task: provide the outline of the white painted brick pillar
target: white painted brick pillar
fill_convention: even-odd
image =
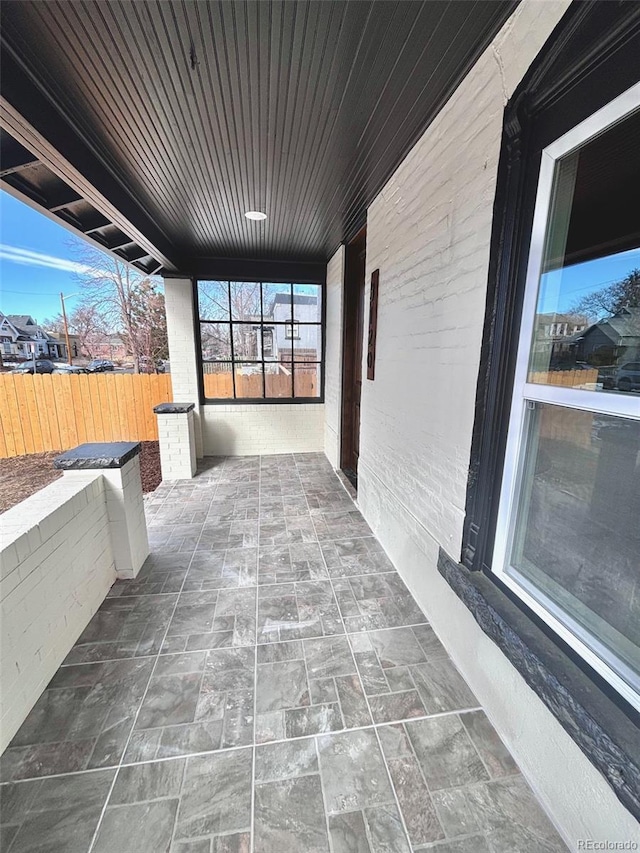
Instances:
[[[162,479],[169,480],[190,479],[195,475],[197,464],[196,433],[195,422],[195,403],[163,403],[154,408],[158,421],[158,426]]]
[[[202,432],[197,351],[195,329],[198,320],[194,303],[193,282],[189,277],[172,278],[166,277],[164,281],[169,357],[173,396],[174,400],[195,400],[193,416],[196,456],[200,458],[204,457]]]
[[[109,526],[109,534],[118,578],[135,578],[150,552],[144,509],[140,467],[140,443],[130,442],[84,444],[63,454],[54,461],[55,467],[63,470],[65,478],[80,482],[95,477],[97,471],[103,475]]]

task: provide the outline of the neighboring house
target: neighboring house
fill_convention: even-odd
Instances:
[[[588,325],[588,320],[586,316],[568,313],[553,313],[540,314],[536,316],[532,357],[535,365],[544,370],[551,366],[573,359],[575,352],[575,344],[580,335]]]
[[[640,308],[625,308],[613,316],[602,320],[592,325],[581,335],[576,338],[577,356],[578,360],[602,364],[614,364],[622,358],[636,358],[640,353]]]
[[[49,332],[40,327],[30,315],[5,315],[0,312],[0,340],[3,358],[14,358],[21,359],[30,357],[34,351],[37,356],[49,358],[65,358],[67,354],[66,346],[64,340],[56,333]]]
[[[121,361],[126,359],[130,354],[122,337],[117,334],[107,334],[92,340],[91,347],[91,352],[86,354],[93,358],[109,359],[115,361]]]

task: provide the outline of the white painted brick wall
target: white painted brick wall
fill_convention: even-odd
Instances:
[[[293,404],[227,405],[204,406],[203,434],[205,455],[240,455],[273,454],[297,452],[322,452],[324,448],[324,404]]]
[[[330,260],[327,267],[326,300],[326,347],[325,370],[325,452],[334,469],[340,467],[341,415],[342,391],[342,366],[343,302],[344,284],[343,280],[344,266],[344,247],[340,247]]]
[[[195,439],[194,411],[185,413],[157,414],[158,425],[161,467],[163,480],[191,479],[196,471],[197,465]]]
[[[493,206],[504,105],[565,9],[568,3],[524,1],[495,39],[369,208],[367,228],[367,293],[372,270],[380,268],[376,372],[375,382],[363,381],[360,457],[365,478],[367,468],[374,468],[380,480],[450,554],[460,556],[476,386],[484,315]]]
[[[0,517],[1,536],[0,569],[0,752],[6,747],[39,696],[105,597],[116,576],[109,517],[106,482],[101,473],[94,471],[75,481],[64,477],[9,510]]]
[[[410,588],[572,849],[578,838],[599,840],[635,837],[637,826],[605,781],[497,647],[489,639],[436,570],[438,546],[459,558],[486,292],[492,215],[504,105],[568,6],[568,0],[524,0],[371,205],[367,216],[367,286],[373,269],[380,268],[376,379],[363,382],[358,504]],[[327,316],[337,313],[338,288],[328,291]],[[327,362],[334,364],[338,338],[327,338]]]
[[[197,366],[196,345],[194,327],[195,321],[191,279],[164,279],[169,355],[173,396],[173,401],[183,403],[195,403],[194,425],[197,459],[204,455],[203,447]]]

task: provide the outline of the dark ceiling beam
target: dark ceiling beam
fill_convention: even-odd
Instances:
[[[71,127],[43,94],[14,55],[10,47],[3,42],[0,49],[1,123],[21,145],[33,152],[35,156],[121,229],[126,232],[166,269],[176,269],[176,250],[167,237],[130,194],[126,188],[110,174],[98,155],[81,135],[78,129]]]

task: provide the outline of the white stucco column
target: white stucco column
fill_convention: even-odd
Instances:
[[[118,578],[135,578],[150,552],[145,518],[140,466],[140,443],[130,442],[84,444],[57,457],[54,463],[55,467],[63,470],[65,479],[81,482],[100,473],[104,479],[110,539]]]
[[[198,363],[196,347],[195,326],[198,319],[195,313],[192,284],[192,279],[186,278],[164,278],[169,355],[173,395],[174,400],[194,401],[193,421],[196,455],[198,459],[204,456],[203,448],[198,373]]]

